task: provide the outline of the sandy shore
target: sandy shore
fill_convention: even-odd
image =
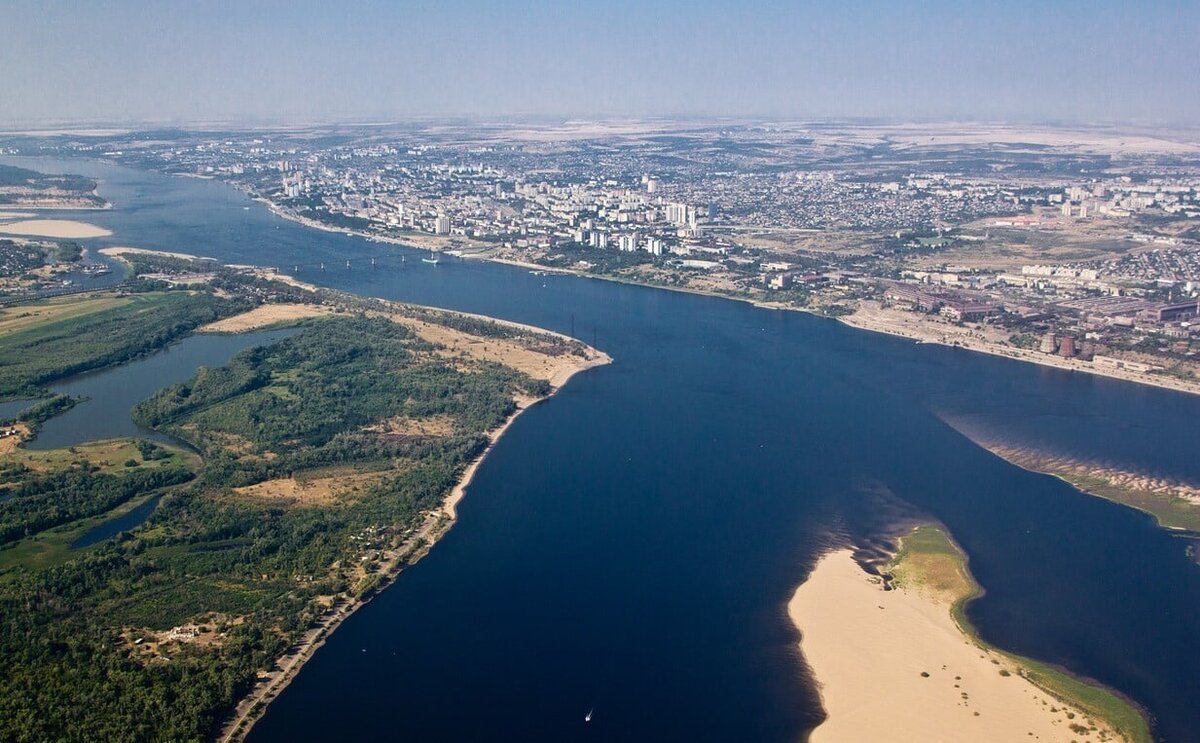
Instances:
[[[0,234],[4,234],[34,237],[43,237],[67,239],[81,239],[111,236],[111,232],[98,226],[82,222],[67,220],[39,219],[30,219],[0,224]]]
[[[1034,683],[1023,660],[978,644],[956,621],[951,609],[966,590],[975,590],[962,562],[950,553],[926,553],[895,565],[896,589],[884,590],[881,578],[867,574],[853,559],[851,550],[840,550],[825,556],[789,602],[788,614],[803,636],[799,647],[818,681],[827,719],[812,732],[811,743],[856,743],[860,741],[1042,741],[1123,740],[1107,722]]]
[[[1010,741],[1030,739],[1068,743],[1080,736],[1067,727],[1066,708],[999,661],[970,641],[953,622],[949,606],[913,590],[884,591],[878,578],[872,579],[855,562],[849,549],[826,555],[789,603],[789,614],[802,633],[801,649],[820,683],[822,701],[828,717],[811,735],[810,743],[856,743],[860,741]]]

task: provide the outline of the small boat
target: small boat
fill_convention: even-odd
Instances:
[[[432,257],[422,258],[422,262],[430,264],[435,265],[439,264],[440,260],[437,256],[430,256]]]
[[[585,716],[585,722],[590,722],[592,719],[594,711],[594,708],[591,708]]]

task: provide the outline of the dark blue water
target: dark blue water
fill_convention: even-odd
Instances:
[[[96,163],[29,161],[13,164],[93,175],[117,209],[88,216],[115,232],[112,242],[202,254],[228,261],[301,267],[300,278],[342,289],[499,316],[595,339],[617,362],[578,377],[555,398],[522,416],[487,459],[459,510],[460,522],[429,555],[335,633],[254,730],[255,741],[324,738],[450,740],[581,740],[598,739],[795,740],[821,719],[784,611],[785,602],[820,554],[834,544],[871,544],[914,515],[933,515],[951,528],[988,593],[969,610],[985,637],[1011,650],[1067,666],[1126,692],[1154,713],[1164,740],[1192,741],[1200,725],[1194,678],[1200,663],[1200,571],[1185,555],[1185,541],[1156,527],[1148,517],[1007,464],[980,448],[944,421],[962,421],[1012,445],[1036,445],[1186,479],[1200,479],[1190,432],[1200,411],[1198,398],[856,331],[831,321],[725,301],[472,262],[396,263],[394,248],[289,224],[218,183],[159,176]],[[372,272],[362,259],[373,256],[384,266]]]
[[[152,515],[162,496],[155,496],[136,506],[126,513],[108,520],[86,531],[69,545],[71,549],[82,549],[93,545],[141,525]]]
[[[38,401],[27,398],[23,400],[12,400],[4,402],[0,402],[0,421],[9,420],[14,418],[20,413],[30,407]]]
[[[173,439],[136,425],[129,416],[135,405],[163,387],[190,379],[200,366],[215,367],[225,365],[238,351],[255,346],[266,345],[295,332],[293,328],[232,335],[206,334],[190,336],[157,353],[117,367],[80,374],[51,387],[53,392],[85,399],[70,410],[45,422],[35,439],[24,445],[31,449],[52,449],[68,447],[94,440],[129,436],[147,438],[170,443]]]

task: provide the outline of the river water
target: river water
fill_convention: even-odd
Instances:
[[[95,176],[115,209],[78,215],[116,233],[87,245],[121,244],[214,256],[222,261],[280,266],[311,282],[365,294],[476,312],[569,332],[611,353],[616,363],[576,377],[556,398],[525,413],[496,446],[459,508],[459,522],[428,556],[340,628],[273,705],[250,737],[254,742],[318,738],[453,740],[795,740],[820,721],[821,711],[785,613],[785,602],[822,553],[836,544],[872,545],[906,519],[930,515],[948,525],[988,593],[968,609],[985,638],[1007,649],[1059,664],[1118,688],[1152,711],[1163,740],[1191,741],[1200,727],[1194,672],[1200,665],[1200,569],[1187,558],[1187,540],[1157,527],[1149,517],[1008,464],[976,445],[946,422],[966,422],[995,441],[1119,464],[1122,468],[1200,482],[1191,430],[1200,412],[1200,398],[853,330],[833,321],[722,300],[469,261],[419,262],[420,253],[289,223],[220,183],[152,174],[95,162],[4,158],[15,165]]]

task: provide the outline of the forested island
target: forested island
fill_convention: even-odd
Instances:
[[[96,193],[97,183],[94,179],[79,175],[67,174],[48,174],[9,165],[0,165],[0,206],[26,208],[59,208],[82,209],[107,207],[108,203]]]
[[[425,550],[454,520],[444,502],[504,426],[520,409],[551,394],[571,373],[608,359],[572,339],[483,319],[317,290],[258,271],[231,269],[209,261],[136,253],[123,256],[135,279],[116,291],[46,300],[0,310],[0,399],[43,397],[0,427],[0,714],[0,739],[15,739],[191,740],[241,735],[286,677],[331,628]],[[156,351],[193,332],[231,332],[274,325],[295,325],[297,332],[269,346],[249,348],[219,368],[200,368],[192,379],[157,391],[131,411],[137,423],[173,438],[174,444],[122,438],[58,450],[30,450],[20,444],[74,401],[47,393],[47,385],[82,371],[116,365]],[[158,505],[146,523],[86,547],[78,542],[89,529],[153,501]]]

